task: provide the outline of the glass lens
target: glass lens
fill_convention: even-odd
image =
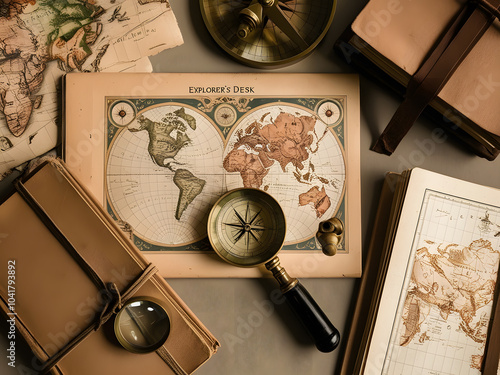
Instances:
[[[164,308],[157,303],[149,300],[135,300],[127,302],[116,316],[115,325],[115,333],[117,338],[121,345],[131,352],[140,353],[145,353],[153,351],[159,348],[165,341],[169,335],[170,327],[170,321],[167,313]]]

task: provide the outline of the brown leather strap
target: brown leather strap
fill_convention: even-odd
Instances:
[[[436,97],[463,60],[499,14],[500,0],[479,0],[469,2],[461,11],[430,55],[412,77],[408,85],[406,95],[404,100],[375,144],[371,149],[377,152],[391,155],[430,101]]]
[[[45,362],[42,368],[41,374],[47,374],[60,361],[75,348],[89,335],[94,331],[96,331],[104,324],[115,314],[117,313],[123,304],[125,302],[148,280],[157,272],[157,268],[154,265],[150,264],[136,279],[132,284],[128,286],[122,296],[114,283],[108,283],[106,286],[106,295],[111,296],[110,298],[107,298],[98,319],[70,341],[62,348]]]
[[[486,11],[500,20],[500,11],[499,9],[495,7],[495,4],[493,0],[491,2],[487,0],[469,0],[476,3]]]

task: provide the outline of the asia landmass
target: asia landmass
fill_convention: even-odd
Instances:
[[[451,314],[458,314],[461,331],[476,343],[486,343],[489,317],[485,316],[476,317],[479,310],[493,301],[500,255],[499,251],[493,249],[490,241],[479,239],[465,247],[454,244],[442,246],[428,240],[428,245],[417,250],[415,261],[411,276],[411,280],[404,306],[403,319],[404,328],[400,337],[400,346],[406,346],[418,335],[420,341],[429,339],[428,335],[422,331],[422,325],[429,315],[432,308],[437,309],[442,319],[446,321]]]
[[[267,124],[262,125],[269,113],[263,115],[259,121],[254,121],[245,130],[240,129],[237,134],[237,140],[223,162],[223,168],[228,172],[238,172],[242,179],[244,187],[262,188],[263,180],[268,174],[272,166],[277,162],[280,166],[282,171],[286,172],[287,166],[291,164],[294,168],[293,174],[299,183],[305,183],[310,184],[316,177],[319,181],[328,183],[328,180],[314,173],[314,166],[311,162],[307,165],[311,152],[316,152],[313,148],[316,121],[316,117],[281,112],[273,122],[272,118]],[[330,199],[326,193],[324,187],[313,186],[305,193],[300,195],[299,199],[300,205],[311,205],[315,210],[317,217],[321,217],[331,205]]]

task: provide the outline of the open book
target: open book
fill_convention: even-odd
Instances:
[[[499,362],[498,334],[500,321],[498,304],[499,284],[498,274],[500,254],[500,190],[478,185],[420,169],[411,169],[400,174],[388,174],[384,186],[370,248],[347,346],[342,374],[382,374],[417,373],[425,375],[438,374],[496,374]]]

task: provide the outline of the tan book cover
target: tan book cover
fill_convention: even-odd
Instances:
[[[156,268],[147,261],[113,221],[59,161],[53,161],[43,165],[36,173],[20,185],[19,190],[0,206],[0,227],[2,231],[0,262],[9,268],[8,275],[0,280],[0,291],[2,311],[12,324],[9,332],[14,332],[15,341],[24,337],[39,360],[31,364],[38,373],[53,357],[64,353],[52,369],[52,373],[65,374],[190,374],[211,357],[220,345],[217,341],[158,273]],[[134,299],[153,299],[166,311],[170,324],[168,336],[161,347],[146,354],[136,354],[122,347],[115,336],[113,326],[117,312]],[[110,290],[115,297],[108,300]],[[131,334],[138,336],[137,330]]]

